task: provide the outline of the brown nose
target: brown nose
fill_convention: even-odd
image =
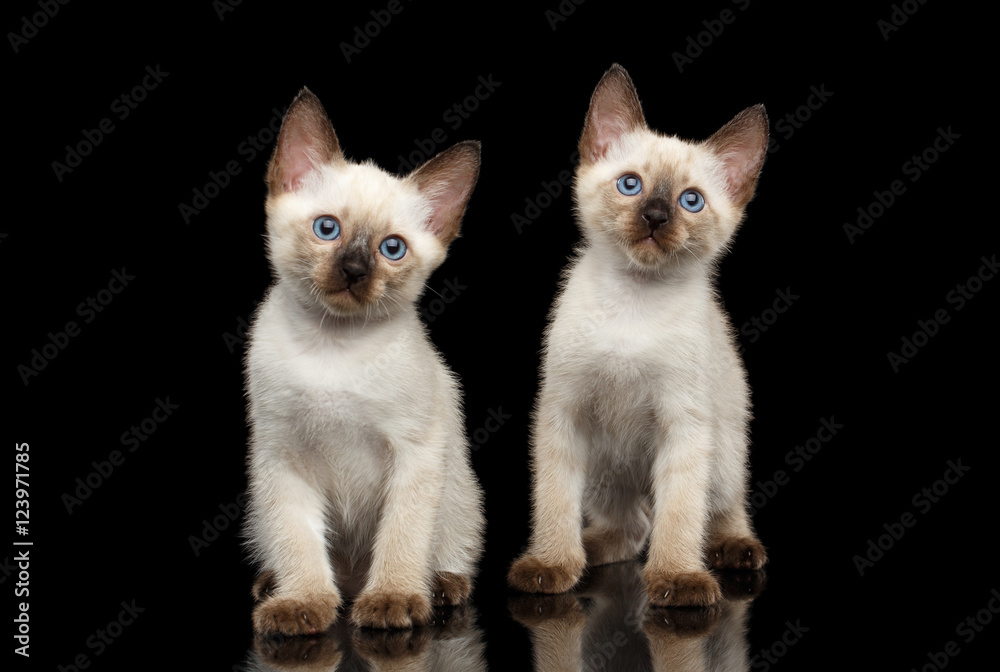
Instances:
[[[650,229],[651,233],[664,225],[669,219],[669,207],[667,203],[661,199],[655,198],[646,203],[641,214],[643,220]]]
[[[341,273],[348,284],[355,284],[365,279],[369,271],[369,263],[367,257],[360,253],[350,253],[341,260]]]

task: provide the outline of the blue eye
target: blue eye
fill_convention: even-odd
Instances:
[[[686,189],[681,195],[679,199],[679,204],[685,209],[693,213],[701,211],[705,204],[705,199],[701,193],[694,189]]]
[[[387,258],[394,261],[400,259],[405,255],[406,249],[406,243],[400,238],[395,236],[391,236],[383,240],[379,248],[380,252]]]
[[[642,182],[640,178],[633,174],[627,174],[620,177],[617,181],[617,188],[622,195],[631,196],[638,194],[642,188]]]
[[[338,221],[334,217],[324,215],[314,220],[313,229],[316,236],[322,240],[336,240],[340,235],[340,226]]]

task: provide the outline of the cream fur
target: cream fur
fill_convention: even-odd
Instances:
[[[428,619],[434,572],[451,572],[472,579],[482,545],[482,493],[470,466],[458,383],[430,342],[414,306],[429,275],[445,257],[447,243],[428,229],[435,210],[428,195],[410,179],[394,177],[371,164],[354,164],[339,158],[314,168],[291,188],[270,192],[267,202],[268,253],[276,280],[253,319],[246,363],[246,382],[251,430],[249,457],[250,500],[246,533],[252,554],[261,571],[274,574],[274,594],[256,607],[255,622],[259,632],[275,628],[289,634],[327,628],[342,595],[356,595],[354,620],[360,625],[400,627]],[[351,308],[349,300],[330,300],[315,288],[314,276],[337,266],[337,241],[321,241],[312,234],[312,220],[323,214],[336,215],[346,238],[370,236],[373,284],[368,304]],[[396,263],[379,257],[378,242],[392,233],[407,243],[406,256]],[[275,173],[301,159],[303,149],[280,138],[273,164]],[[456,162],[472,171],[456,170],[440,179],[463,179],[473,185],[478,168],[478,148],[475,161]],[[306,625],[271,626],[288,612],[291,620],[305,613]],[[318,101],[307,99],[312,119],[322,115]]]
[[[706,570],[705,553],[725,543],[757,545],[746,509],[749,392],[728,319],[720,307],[713,288],[714,262],[741,222],[744,204],[730,197],[742,186],[730,183],[725,156],[708,145],[663,136],[647,129],[637,102],[621,108],[639,118],[608,121],[608,112],[632,84],[621,68],[611,70],[596,90],[580,148],[581,162],[574,187],[578,220],[584,239],[567,271],[547,329],[532,440],[533,493],[532,534],[528,551],[512,567],[509,580],[517,588],[538,592],[563,592],[576,583],[585,567],[633,558],[648,546],[645,574],[651,598],[658,604],[709,604],[719,599],[718,585]],[[623,174],[637,174],[643,179],[643,199],[666,194],[672,226],[669,246],[636,239],[637,201],[616,191],[615,181]],[[682,190],[694,187],[704,195],[706,206],[700,213],[684,212],[676,202]],[[766,142],[766,122],[755,126],[761,159]],[[601,124],[624,132],[610,138]]]

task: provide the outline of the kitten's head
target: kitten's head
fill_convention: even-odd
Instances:
[[[649,130],[634,86],[627,72],[616,63],[607,71],[594,92],[579,144],[580,159],[573,191],[584,235],[591,241],[604,241],[622,251],[633,267],[654,272],[675,262],[711,260],[724,249],[742,220],[745,207],[752,197],[768,143],[768,121],[762,104],[744,110],[704,142],[691,142]]]
[[[467,202],[477,180],[480,161],[480,143],[469,141],[459,143],[429,160],[404,178],[391,175],[370,162],[357,164],[345,159],[333,128],[317,96],[303,88],[285,115],[267,174],[267,249],[273,271],[305,304],[317,306],[338,317],[372,319],[390,316],[416,302],[430,273],[444,260],[449,243],[457,236]]]

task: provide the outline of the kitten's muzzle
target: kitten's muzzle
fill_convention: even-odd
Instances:
[[[652,199],[644,206],[641,216],[646,225],[649,229],[651,235],[656,231],[668,223],[670,219],[669,205],[660,199]]]
[[[350,252],[343,257],[340,262],[340,274],[349,286],[363,282],[369,275],[371,262],[368,255],[361,251],[356,250]]]

